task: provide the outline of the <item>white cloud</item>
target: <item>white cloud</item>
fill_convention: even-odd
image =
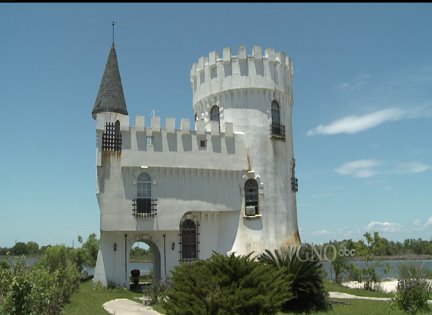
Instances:
[[[377,111],[372,113],[360,116],[348,116],[330,123],[326,125],[319,125],[314,128],[309,130],[307,133],[308,136],[321,135],[350,134],[355,134],[375,127],[388,121],[396,121],[401,119],[407,116],[407,112],[401,109],[397,108],[390,108],[383,110]]]
[[[400,232],[404,230],[404,228],[401,224],[397,223],[389,222],[381,222],[373,221],[368,224],[365,228],[366,231],[373,231],[380,232],[395,233]]]
[[[432,215],[421,228],[423,230],[428,228],[432,228]]]
[[[428,218],[425,223],[423,223],[418,219],[415,220],[412,225],[411,229],[415,231],[423,231],[428,229],[432,229],[432,216]]]
[[[392,121],[396,121],[404,119],[427,118],[432,117],[432,105],[426,105],[406,110],[396,107],[386,109],[377,111],[367,114],[358,116],[354,115],[345,117],[334,121],[326,125],[321,124],[307,131],[307,136],[324,135],[349,134],[355,134],[378,126],[386,122]]]
[[[409,163],[404,163],[398,164],[394,170],[390,171],[390,173],[408,174],[413,173],[419,173],[427,171],[427,170],[431,169],[431,166],[420,162],[407,162]]]
[[[331,232],[327,230],[323,229],[321,230],[315,231],[310,234],[313,236],[327,236],[331,234]]]
[[[337,239],[339,240],[351,238],[354,239],[361,239],[363,234],[362,229],[354,229],[347,227],[341,227],[343,228],[338,228],[331,230],[323,229],[315,231],[308,233],[304,233],[304,235],[307,239],[309,237],[311,241],[320,243],[329,241],[331,239]]]
[[[371,177],[377,174],[375,167],[382,163],[378,161],[374,160],[367,160],[358,160],[345,163],[335,170],[338,173],[342,175],[348,175],[362,178]]]
[[[340,83],[335,86],[338,91],[347,94],[358,91],[364,88],[368,83],[370,78],[370,74],[360,74],[357,76],[349,81]]]

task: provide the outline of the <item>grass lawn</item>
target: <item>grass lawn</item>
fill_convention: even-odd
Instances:
[[[142,297],[142,293],[136,293],[122,288],[110,289],[99,287],[92,288],[92,281],[87,281],[82,283],[81,283],[79,288],[72,296],[70,302],[66,304],[62,312],[63,315],[84,315],[88,314],[95,315],[105,315],[109,313],[103,309],[102,305],[106,302],[114,299],[123,298],[127,298],[138,303],[140,301],[134,297]]]
[[[354,289],[348,288],[344,286],[326,280],[325,279],[324,284],[326,291],[328,291],[341,292],[359,296],[378,297],[394,298],[394,293],[388,293],[376,291],[372,291],[361,289]]]
[[[133,301],[140,302],[136,297],[141,297],[142,294],[133,292],[122,288],[110,289],[99,287],[93,288],[91,280],[80,284],[79,289],[73,294],[69,303],[65,305],[61,315],[104,315],[109,314],[101,307],[105,302],[119,298],[127,298]],[[312,313],[315,315],[364,315],[362,314],[375,315],[389,314],[396,315],[405,315],[407,314],[392,306],[392,303],[384,301],[361,300],[341,299],[331,299],[333,309],[327,312],[322,312]],[[334,291],[347,293],[360,296],[385,297],[393,298],[393,294],[357,289],[351,289],[326,281],[325,284],[326,291]],[[153,308],[161,313],[165,313],[165,311],[161,306],[157,305]],[[290,315],[295,313],[280,313],[276,315]],[[430,314],[430,312],[418,313],[420,315]]]
[[[391,303],[383,301],[361,300],[339,299],[331,299],[333,309],[327,312],[323,312],[311,313],[314,315],[356,315],[362,315],[366,314],[371,315],[383,315],[387,314],[396,315],[406,315],[406,313],[393,307]],[[294,315],[294,313],[279,313],[276,315],[286,315],[290,314]],[[420,313],[419,311],[418,315],[423,315],[430,314],[430,312],[426,312]]]
[[[359,296],[378,297],[394,298],[396,294],[392,293],[389,293],[376,291],[372,291],[361,289],[354,289],[348,288],[344,286],[336,284],[336,283],[326,280],[325,279],[324,284],[326,291],[341,292]],[[432,291],[429,296],[429,300],[430,298],[432,301]]]

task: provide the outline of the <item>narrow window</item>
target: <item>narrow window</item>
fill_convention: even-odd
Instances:
[[[272,123],[280,125],[280,109],[279,105],[276,101],[272,101],[271,105]]]
[[[213,121],[217,121],[218,123],[218,129],[220,132],[220,118],[219,107],[216,105],[215,105],[211,108],[210,115],[210,120]]]
[[[202,149],[206,148],[206,140],[200,140],[200,148],[204,148]]]
[[[103,150],[106,151],[121,151],[121,146],[122,142],[120,128],[120,123],[118,120],[114,123],[107,122],[105,126],[105,131],[103,135],[102,146],[103,144]]]
[[[198,243],[197,239],[198,235],[197,230],[197,226],[193,220],[187,219],[181,223],[180,229],[181,241],[181,260],[194,260],[198,259]]]
[[[137,182],[137,197],[136,202],[137,212],[140,213],[147,213],[147,214],[151,213],[152,209],[151,190],[151,178],[147,173],[143,173],[138,177]]]
[[[258,213],[258,184],[256,180],[254,179],[248,179],[245,183],[244,189],[245,193],[245,199],[246,215],[249,216],[257,215]]]
[[[211,108],[210,115],[210,120],[213,121],[218,121],[218,122],[220,121],[219,108],[217,105],[215,105]]]
[[[272,101],[271,106],[271,114],[272,118],[271,127],[271,137],[285,141],[285,126],[281,124],[280,115],[280,107],[277,101]]]

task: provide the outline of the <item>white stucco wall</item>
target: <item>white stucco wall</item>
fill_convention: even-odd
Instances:
[[[202,57],[191,69],[191,81],[193,92],[193,108],[197,116],[204,119],[206,124],[210,124],[210,110],[215,105],[219,107],[221,126],[232,123],[234,133],[246,135],[243,139],[249,162],[250,172],[245,174],[243,182],[250,178],[256,178],[260,185],[259,205],[260,216],[254,218],[244,217],[244,197],[240,215],[240,222],[236,239],[231,251],[243,254],[277,248],[283,243],[288,242],[295,244],[299,243],[295,194],[291,189],[291,180],[292,174],[291,163],[294,158],[292,126],[292,78],[293,74],[291,60],[282,52],[276,52],[272,49],[266,49],[264,56],[259,46],[252,48],[252,54],[248,55],[244,46],[240,46],[237,55],[233,55],[230,48],[224,49],[222,58],[218,58],[217,52],[211,52],[208,57]],[[285,141],[270,138],[271,112],[271,101],[277,101],[280,107],[280,122],[285,126],[286,134]]]
[[[162,279],[180,262],[179,223],[186,218],[191,218],[199,224],[199,259],[209,258],[213,251],[225,254],[235,253],[244,254],[277,248],[284,242],[299,244],[295,192],[291,191],[292,163],[294,158],[292,126],[292,62],[284,53],[268,49],[263,54],[260,47],[253,47],[251,56],[247,54],[245,47],[241,46],[237,55],[231,54],[231,49],[225,48],[221,59],[216,52],[211,52],[208,57],[202,57],[191,69],[191,80],[193,95],[193,109],[198,118],[193,127],[188,119],[181,119],[178,129],[175,119],[171,117],[162,122],[158,116],[153,116],[147,126],[143,116],[137,116],[134,125],[130,123],[129,116],[115,113],[97,114],[96,121],[97,146],[96,151],[97,181],[96,188],[101,217],[101,240],[94,280],[107,284],[109,280],[126,286],[125,265],[125,256],[135,241],[147,241],[159,255],[156,268]],[[137,218],[132,215],[132,200],[136,198],[137,178],[144,171],[152,177],[152,198],[157,198],[157,215],[149,218]],[[122,140],[122,152],[103,152],[101,142],[106,122],[115,122],[120,121]],[[259,187],[259,216],[245,217],[244,182],[250,178],[257,180]],[[281,121],[286,130],[285,142],[270,137],[271,103],[274,99],[280,105]],[[220,122],[211,121],[209,113],[213,105],[219,106]],[[120,245],[127,233],[127,246]],[[113,251],[113,243],[117,243],[117,251]],[[175,249],[170,246],[174,241]],[[200,146],[205,140],[205,147]]]

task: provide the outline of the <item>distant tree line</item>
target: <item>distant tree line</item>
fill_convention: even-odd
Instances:
[[[378,245],[374,247],[372,255],[377,256],[398,256],[421,255],[432,255],[432,240],[422,240],[421,238],[415,239],[406,239],[402,242],[396,241],[390,241],[380,235],[380,240]],[[341,241],[334,240],[323,244],[320,246],[333,245],[337,248],[345,248],[349,250],[354,249],[362,248],[366,246],[365,241],[363,240],[354,241],[351,239],[345,239]]]
[[[43,256],[49,248],[53,247],[52,245],[42,246],[40,247],[36,242],[30,241],[26,243],[22,242],[18,242],[12,247],[8,248],[8,247],[0,248],[0,256],[24,256],[28,257],[35,256]],[[81,248],[79,249],[80,255],[86,265],[91,266],[95,266],[98,252],[99,244],[96,234],[93,233],[88,236],[87,241],[83,242],[82,236],[78,236],[78,241],[81,245]]]
[[[139,261],[152,261],[153,259],[153,254],[150,248],[146,249],[138,247],[135,247],[131,249],[129,258],[132,260]]]
[[[51,245],[40,247],[36,242],[30,241],[26,243],[22,242],[17,242],[14,246],[9,248],[7,247],[1,248],[0,246],[0,256],[12,255],[13,256],[37,256],[41,255],[45,252],[46,248],[50,246]]]

